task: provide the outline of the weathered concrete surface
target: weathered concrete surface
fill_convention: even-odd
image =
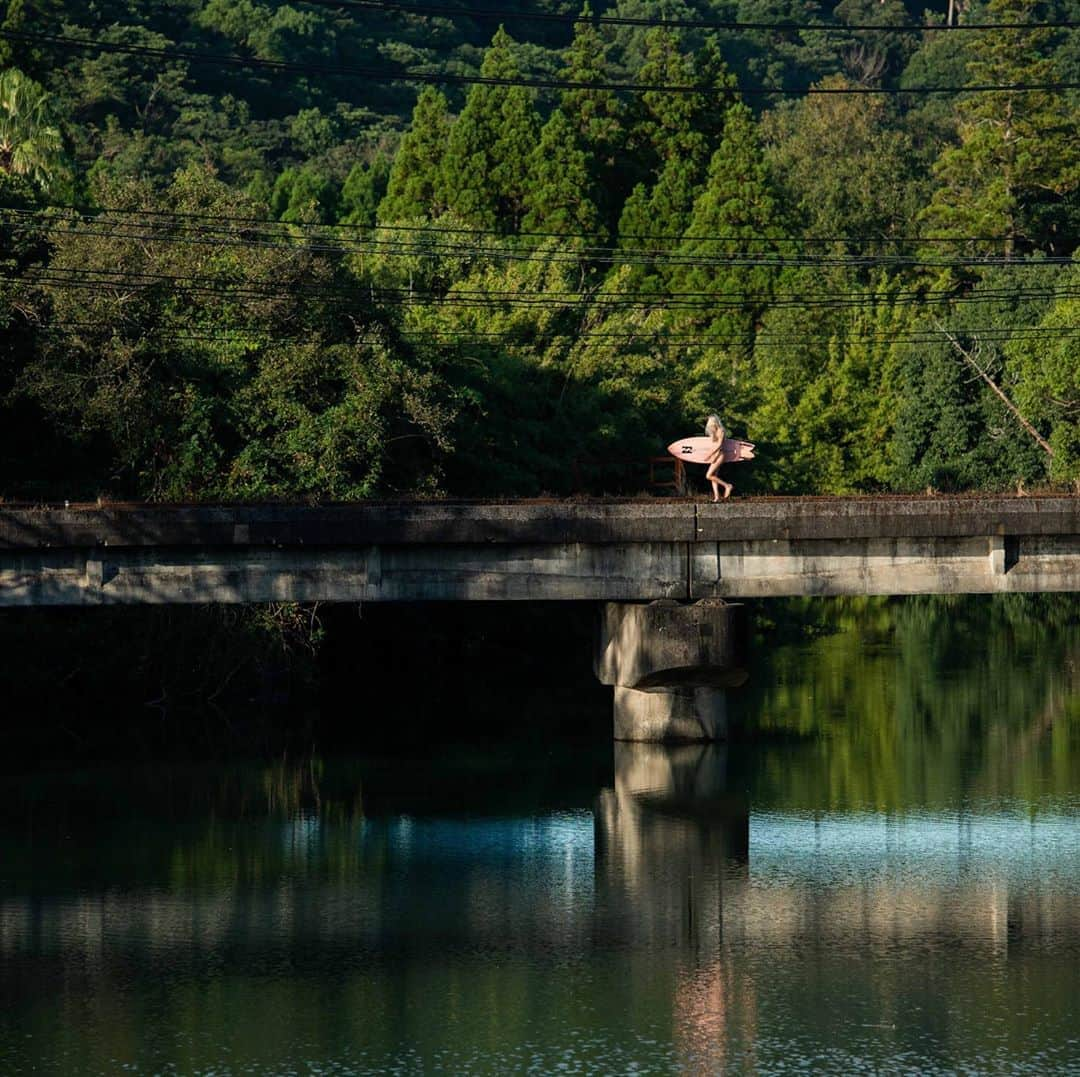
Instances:
[[[724,740],[727,734],[727,709],[723,687],[740,684],[747,678],[745,657],[747,632],[745,607],[711,598],[688,605],[668,600],[644,604],[609,602],[601,606],[593,669],[601,683],[614,685],[613,724],[615,740],[644,742]]]
[[[1080,590],[1080,498],[1056,497],[881,497],[741,500],[717,505],[686,501],[454,503],[369,503],[341,506],[0,506],[0,605],[203,602],[491,600],[648,600],[812,595]]]
[[[992,534],[967,537],[850,539],[754,540],[694,544],[691,551],[691,598],[719,595],[734,598],[804,595],[976,593],[1080,591],[1080,535],[1008,535]]]
[[[695,504],[668,500],[644,500],[628,502],[367,502],[345,505],[317,506],[290,505],[182,506],[136,504],[107,504],[103,506],[0,506],[0,549],[101,546],[118,547],[334,547],[375,545],[450,544],[508,545],[598,543],[664,543],[693,541],[696,533]]]
[[[940,538],[1000,535],[1047,535],[1080,534],[1080,498],[1069,496],[949,496],[943,495],[921,496],[893,495],[815,498],[797,497],[699,504],[697,508],[697,540],[707,542],[758,540]]]
[[[640,690],[616,685],[613,690],[614,740],[632,742],[708,742],[726,740],[728,727],[726,695],[723,689],[711,687],[669,687]]]
[[[668,499],[623,501],[375,502],[325,506],[279,505],[176,506],[139,504],[0,506],[0,549],[97,546],[359,546],[377,544],[471,544],[724,542],[820,539],[939,538],[1002,535],[1080,535],[1080,498],[1053,496],[1024,497],[1006,496],[841,497],[744,499],[716,504]]]
[[[747,628],[745,607],[712,598],[687,605],[668,600],[644,604],[608,602],[601,607],[594,670],[601,683],[645,690],[656,686],[695,685],[727,686],[744,679]]]
[[[0,606],[202,603],[256,603],[277,601],[586,600],[637,600],[641,598],[686,597],[687,547],[683,544],[574,544],[525,546],[374,546],[338,549],[212,549],[94,547],[88,550],[0,551]]]

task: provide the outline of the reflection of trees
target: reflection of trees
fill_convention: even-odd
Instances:
[[[301,761],[219,767],[148,767],[119,772],[61,773],[31,782],[9,782],[0,812],[0,861],[9,866],[5,881],[32,880],[37,889],[67,885],[74,876],[84,885],[149,884],[170,889],[198,886],[260,885],[286,875],[339,877],[356,868],[359,852],[357,837],[364,822],[361,776],[353,770],[327,772],[323,762],[311,758]],[[55,841],[65,842],[63,857],[56,857]]]
[[[943,1057],[977,1073],[1029,1058],[1033,1034],[1053,1071],[1074,1046],[1080,906],[1077,900],[1078,847],[1068,811],[1029,819],[1019,812],[823,812],[768,811],[782,796],[767,766],[748,787],[734,748],[618,745],[612,787],[601,794],[595,814],[552,808],[477,817],[444,806],[430,814],[360,813],[358,771],[307,763],[208,771],[202,780],[147,776],[139,800],[105,782],[101,793],[146,810],[143,830],[117,822],[90,831],[84,863],[67,862],[63,874],[0,875],[0,1049],[50,1072],[113,1071],[121,1060],[151,1072],[314,1069],[329,1071],[554,1071],[568,1057],[590,1072],[772,1072],[799,1062],[812,1071],[928,1069]],[[767,751],[799,796],[822,774],[820,756]],[[398,763],[380,778],[422,804],[427,778]],[[1036,712],[1010,745],[1039,740],[1047,713]],[[36,830],[40,864],[72,850],[66,839],[49,844]],[[86,790],[69,801],[60,835],[89,795]],[[21,850],[2,840],[0,864],[18,863]],[[365,801],[378,802],[379,778],[365,779]],[[41,803],[55,803],[56,787],[40,790]],[[91,856],[104,864],[99,875],[87,874]]]
[[[792,769],[789,752],[765,752],[758,763],[762,791],[784,806],[821,808],[854,806],[897,807],[954,803],[957,789],[972,797],[1031,796],[1069,790],[1080,777],[1080,761],[1070,756],[1069,743],[1080,718],[1080,604],[1071,596],[932,596],[900,600],[862,599],[792,604],[782,614],[769,610],[783,630],[785,620],[812,624],[816,635],[810,642],[784,645],[769,654],[767,642],[741,701],[746,723],[758,732],[799,734],[815,740],[798,753],[807,763]]]

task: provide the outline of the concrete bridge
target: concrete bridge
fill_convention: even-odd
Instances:
[[[745,677],[743,607],[729,600],[780,596],[1071,591],[1080,589],[1080,498],[1053,496],[1005,497],[751,498],[717,505],[686,500],[361,503],[350,505],[173,506],[133,504],[82,506],[0,506],[0,606],[100,606],[105,604],[546,600],[603,601],[594,666],[601,681],[614,687],[614,736],[628,740],[722,739],[726,729],[725,691]]]
[[[677,500],[366,503],[336,506],[175,506],[128,504],[29,507],[0,505],[0,605],[90,605],[136,603],[250,603],[289,601],[566,600],[642,601],[811,595],[1072,591],[1080,580],[1080,497],[885,497],[748,499],[716,504]]]

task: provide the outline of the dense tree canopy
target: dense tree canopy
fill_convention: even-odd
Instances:
[[[0,496],[357,497],[388,493],[515,494],[642,491],[649,457],[718,410],[733,432],[759,442],[759,460],[739,474],[740,489],[807,491],[956,488],[1080,480],[1080,283],[1074,258],[1080,221],[1079,34],[1035,28],[986,33],[906,32],[905,24],[944,19],[947,3],[780,0],[629,0],[582,10],[556,0],[504,5],[505,29],[448,12],[436,17],[258,0],[186,0],[174,5],[7,0],[0,20]],[[959,19],[1035,23],[1069,14],[1064,0],[988,0],[959,6]],[[638,25],[660,19],[886,26],[846,37],[811,29],[774,32]],[[564,21],[518,21],[514,13],[537,8]],[[624,15],[632,25],[598,24],[595,14]],[[444,85],[419,84],[408,72],[447,79]],[[951,94],[907,93],[939,85]]]

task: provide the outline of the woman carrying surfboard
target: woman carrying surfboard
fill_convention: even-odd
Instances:
[[[729,498],[734,487],[718,477],[717,472],[721,464],[725,464],[751,460],[756,456],[754,443],[738,439],[726,438],[724,427],[718,416],[712,414],[706,424],[706,436],[692,436],[675,441],[667,447],[670,454],[684,463],[691,463],[707,465],[706,477],[713,487],[714,501],[719,500],[719,486],[725,486],[724,498]]]
[[[713,490],[713,502],[719,501],[719,487],[724,486],[724,500],[731,496],[733,485],[719,478],[717,472],[724,458],[724,448],[723,444],[726,434],[723,424],[717,415],[713,414],[708,417],[705,426],[705,433],[711,440],[714,446],[708,456],[708,468],[706,472],[706,479],[711,483]]]

